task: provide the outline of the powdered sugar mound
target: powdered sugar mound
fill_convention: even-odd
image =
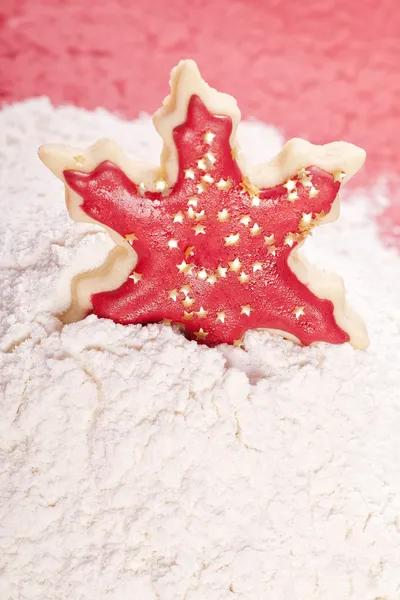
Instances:
[[[94,600],[219,600],[384,598],[394,600],[400,596],[400,482],[399,474],[400,384],[398,339],[400,332],[400,257],[381,245],[361,194],[345,204],[339,222],[319,229],[305,246],[311,262],[344,275],[351,304],[364,316],[370,329],[371,347],[367,352],[355,352],[349,345],[302,348],[260,331],[246,335],[246,351],[225,346],[213,350],[188,341],[172,329],[160,325],[124,327],[92,316],[63,328],[55,314],[68,304],[70,280],[76,273],[101,263],[112,245],[97,227],[71,223],[65,215],[62,187],[36,160],[36,146],[43,142],[61,140],[83,146],[103,135],[113,136],[135,157],[154,160],[160,148],[147,117],[128,124],[102,111],[91,113],[72,108],[54,109],[43,99],[9,107],[0,114],[1,191],[0,256],[1,347],[0,362],[0,493],[0,598],[20,600]],[[264,159],[279,146],[280,137],[270,128],[254,123],[243,125],[242,150]]]

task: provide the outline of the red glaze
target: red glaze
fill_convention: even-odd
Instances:
[[[303,215],[312,213],[312,226],[318,224],[318,218],[329,212],[340,186],[331,175],[316,167],[310,166],[303,180],[295,172],[291,178],[295,182],[298,198],[290,202],[285,184],[259,191],[259,206],[252,205],[252,190],[243,186],[243,177],[232,155],[229,138],[233,124],[227,116],[212,116],[198,97],[191,96],[186,122],[173,131],[179,158],[179,177],[169,194],[151,193],[139,194],[137,186],[117,167],[109,162],[103,162],[91,173],[64,171],[67,184],[83,198],[82,209],[87,215],[125,236],[133,233],[138,238],[131,243],[139,257],[134,272],[143,276],[138,282],[129,279],[117,290],[92,295],[93,312],[100,317],[109,318],[119,323],[148,323],[167,319],[184,324],[187,336],[212,345],[239,340],[248,329],[267,328],[283,330],[295,336],[304,344],[320,341],[340,343],[350,340],[334,319],[332,301],[319,299],[299,281],[288,265],[288,258],[297,241],[291,247],[284,241],[289,233],[297,234],[299,242],[306,234]],[[196,186],[206,172],[215,181],[200,194]],[[208,159],[205,171],[196,163],[211,151],[215,159],[214,165]],[[220,179],[228,180],[232,183],[230,190],[218,190],[217,183]],[[238,234],[240,238],[237,245],[226,245],[226,237]],[[217,215],[225,208],[229,213],[229,220],[221,222]],[[211,144],[206,143],[204,135],[208,130],[216,135]],[[241,264],[239,271],[232,271],[230,265],[237,257]],[[185,261],[191,272],[181,273],[178,268]],[[193,169],[195,180],[185,177],[185,169]],[[177,212],[184,214],[183,223],[174,221]],[[308,197],[312,185],[318,192],[317,197]],[[178,248],[169,248],[168,240],[177,240]],[[197,201],[197,207],[187,203],[193,196]],[[296,315],[294,310],[302,307],[304,314]],[[247,214],[250,218],[247,224],[240,221]],[[177,293],[174,300],[168,294],[174,289]],[[275,242],[265,239],[273,234]],[[216,274],[219,266],[226,270]]]

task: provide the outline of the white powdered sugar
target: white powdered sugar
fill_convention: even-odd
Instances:
[[[356,351],[349,345],[302,348],[263,332],[250,332],[246,337],[246,351],[226,346],[213,349],[196,345],[164,325],[120,326],[93,316],[64,328],[55,315],[68,305],[70,280],[77,273],[99,265],[113,245],[96,226],[72,223],[66,214],[62,185],[41,164],[35,154],[39,143],[58,141],[85,146],[104,135],[118,140],[133,157],[142,160],[157,160],[160,144],[147,116],[129,124],[101,110],[91,113],[75,108],[53,109],[46,100],[35,100],[4,108],[0,115],[0,590],[1,600],[345,600],[397,600],[400,596],[400,352],[400,257],[382,245],[368,213],[368,199],[361,192],[344,202],[340,220],[317,230],[304,249],[313,263],[344,276],[350,304],[366,319],[372,343],[366,352]],[[282,140],[273,129],[254,122],[241,125],[240,142],[253,163],[277,152]]]

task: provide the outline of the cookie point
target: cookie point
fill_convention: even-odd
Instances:
[[[63,157],[65,153],[65,147],[61,145],[57,144],[46,144],[39,147],[38,152],[39,158],[44,165],[58,177],[60,177],[62,171]]]

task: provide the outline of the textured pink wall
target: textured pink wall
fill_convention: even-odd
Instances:
[[[140,111],[153,112],[167,92],[167,78],[170,68],[182,57],[196,58],[208,82],[237,97],[244,116],[255,116],[282,129],[286,137],[300,135],[316,142],[345,138],[368,149],[368,161],[363,181],[377,174],[398,175],[400,162],[400,40],[400,0],[306,0],[191,0],[152,1],[104,0],[96,4],[73,0],[66,2],[51,0],[11,0],[0,7],[0,101],[9,102],[35,95],[49,95],[55,103],[70,102],[90,108],[100,105],[133,118]],[[395,206],[389,220],[400,219]]]

